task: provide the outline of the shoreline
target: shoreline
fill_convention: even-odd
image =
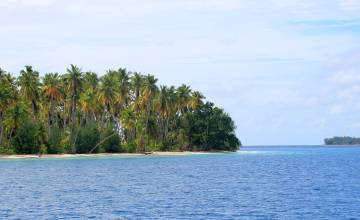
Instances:
[[[194,152],[190,151],[176,152],[168,152],[154,151],[156,152],[142,153],[107,153],[85,154],[45,154],[41,155],[35,154],[26,154],[0,155],[0,159],[46,159],[53,158],[57,159],[66,158],[89,158],[94,157],[92,158],[110,157],[108,156],[117,157],[129,157],[134,156],[132,157],[155,156],[178,156],[201,155],[207,154],[226,153],[232,153],[229,151],[215,151],[211,152],[201,151]]]

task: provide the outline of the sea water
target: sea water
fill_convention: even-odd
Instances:
[[[265,147],[245,147],[237,153],[226,153],[182,156],[154,156],[106,157],[67,159],[36,159],[0,160],[0,219],[312,219],[360,219],[360,147],[327,147],[321,146]]]

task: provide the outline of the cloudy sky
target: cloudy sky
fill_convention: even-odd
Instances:
[[[101,74],[110,68],[124,67],[131,70],[154,74],[159,78],[161,84],[179,85],[183,83],[191,85],[193,89],[202,91],[207,98],[226,110],[233,118],[237,125],[237,133],[244,145],[281,144],[321,144],[324,137],[339,135],[360,136],[360,0],[217,0],[134,0],[0,0],[0,67],[15,74],[25,65],[31,64],[42,73],[49,72],[62,72],[72,63],[79,65],[85,70],[93,70]]]

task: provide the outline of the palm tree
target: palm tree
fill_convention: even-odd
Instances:
[[[43,79],[43,85],[42,89],[46,103],[48,107],[48,135],[50,135],[51,129],[51,125],[55,123],[56,123],[56,119],[54,111],[56,104],[61,98],[62,94],[61,93],[60,81],[60,77],[58,73],[49,73],[45,75]]]
[[[92,88],[94,90],[96,89],[99,82],[99,80],[97,74],[94,72],[89,71],[85,73],[83,77],[84,84],[84,88],[86,89],[88,88]]]
[[[118,103],[119,104],[121,109],[125,108],[128,104],[129,93],[130,85],[129,78],[130,80],[129,73],[124,69],[120,68],[117,72],[117,76],[119,83],[119,90],[118,95],[119,93],[118,100],[117,99]]]
[[[124,138],[127,138],[126,141],[129,141],[129,139],[133,139],[135,138],[136,120],[136,116],[133,110],[129,108],[121,112],[120,120],[122,126],[130,135]]]
[[[203,99],[205,98],[200,92],[196,91],[195,91],[191,93],[191,97],[189,101],[189,107],[193,110],[195,110],[199,108],[203,103]]]
[[[182,84],[184,85],[182,85],[176,89],[177,103],[176,102],[177,109],[176,111],[179,117],[179,123],[183,124],[183,127],[189,128],[188,127],[189,122],[185,114],[189,111],[191,102],[191,96],[192,92],[189,86]],[[178,129],[176,137],[183,137],[179,139],[184,139],[184,133],[185,133],[184,129]],[[180,146],[183,150],[191,146]],[[190,139],[190,135],[188,135],[188,139]],[[182,144],[184,144],[183,140],[182,142],[181,140]]]
[[[147,113],[151,108],[151,106],[153,99],[158,91],[158,88],[156,84],[158,80],[152,75],[147,75],[144,80],[143,89],[142,98],[145,102]]]
[[[111,120],[113,120],[114,116],[113,110],[115,101],[117,96],[118,96],[118,89],[117,91],[118,85],[118,81],[116,80],[116,76],[114,72],[110,70],[109,70],[106,75],[105,75],[100,79],[99,98],[100,103],[104,106],[105,111],[104,112],[105,120],[106,118],[106,113],[109,114]]]
[[[83,86],[84,90],[85,91],[80,94],[80,103],[82,112],[85,113],[85,118],[86,122],[89,122],[89,120],[96,120],[96,114],[100,108],[101,106],[99,105],[98,98],[98,89],[99,79],[96,73],[94,72],[89,71],[84,74],[83,79]]]
[[[177,106],[179,115],[180,114],[184,114],[187,110],[188,109],[191,96],[191,91],[190,87],[183,84],[179,87],[178,87],[176,91],[178,100]]]
[[[7,73],[0,68],[0,119],[0,145],[1,147],[3,143],[4,129],[4,125],[3,123],[6,111],[12,103],[16,90],[15,79],[8,73]]]
[[[161,129],[160,140],[163,143],[165,139],[166,140],[168,124],[169,119],[171,112],[172,104],[171,102],[170,89],[165,86],[160,86],[160,90],[156,101],[156,109],[159,114],[160,118]]]
[[[69,89],[70,91],[69,80],[68,75],[64,74],[65,75],[61,75],[60,80],[60,84],[61,100],[60,104],[61,114],[63,122],[63,127],[65,133],[67,129],[67,122],[70,121],[70,110],[68,104],[67,104],[69,100]]]
[[[134,94],[134,99],[137,100],[139,98],[140,94],[143,84],[143,76],[140,74],[136,72],[134,72],[132,77],[131,78],[131,84],[132,90]]]
[[[20,124],[27,120],[28,111],[27,110],[27,106],[21,101],[16,97],[14,103],[8,110],[4,121],[4,125],[9,137],[9,142],[11,142],[11,140],[15,131],[19,128]]]
[[[116,99],[116,103],[114,114],[114,121],[116,125],[115,127],[120,129],[121,127],[120,115],[123,110],[128,107],[130,98],[129,94],[130,88],[130,84],[129,80],[130,80],[129,74],[126,69],[124,69],[120,68],[116,73],[116,77],[118,81],[118,87]],[[126,137],[126,132],[124,135],[126,140],[129,137]]]
[[[81,110],[84,114],[85,119],[86,123],[89,123],[90,120],[92,120],[96,119],[95,114],[98,108],[97,94],[95,90],[91,88],[87,88],[84,92],[81,93],[80,98],[80,106]]]
[[[31,66],[25,66],[17,80],[0,68],[0,146],[11,146],[12,138],[22,136],[27,132],[27,127],[29,120],[34,122],[36,130],[30,135],[40,137],[39,144],[64,146],[68,152],[76,152],[75,145],[79,134],[78,142],[83,141],[84,137],[80,131],[85,131],[83,126],[90,123],[96,125],[96,132],[100,132],[101,136],[106,133],[110,134],[97,143],[90,151],[91,152],[115,135],[119,135],[114,144],[122,144],[129,147],[130,152],[133,148],[133,144],[137,144],[136,150],[143,152],[148,147],[166,147],[171,150],[174,146],[183,149],[192,149],[192,143],[198,146],[211,144],[211,133],[218,126],[225,126],[226,122],[217,124],[209,117],[219,111],[211,104],[203,104],[204,96],[199,92],[191,90],[189,86],[183,85],[177,88],[162,86],[158,87],[156,78],[152,75],[145,75],[135,72],[129,72],[125,69],[110,70],[100,78],[93,72],[82,73],[81,69],[75,65],[71,65],[65,74],[47,73],[39,80],[39,73],[33,70]],[[63,126],[64,132],[55,132],[55,128],[59,129]],[[216,120],[223,121],[221,113]],[[222,133],[218,138],[227,138]],[[232,120],[224,113],[226,120]],[[230,126],[229,133],[235,129]],[[90,133],[86,135],[98,135]],[[63,125],[59,123],[62,119]],[[19,133],[25,131],[23,135]],[[108,130],[112,132],[103,132]]]
[[[156,84],[158,80],[152,75],[146,75],[144,81],[144,85],[142,97],[143,105],[145,108],[145,130],[148,137],[147,143],[149,143],[149,131],[148,127],[150,114],[152,107],[153,100],[155,96],[158,91],[158,88]]]
[[[71,67],[67,69],[67,77],[66,77],[69,83],[69,88],[71,95],[72,103],[71,107],[73,128],[74,130],[76,127],[76,123],[77,115],[76,117],[77,111],[77,102],[79,98],[80,93],[82,88],[82,72],[80,68],[72,64],[71,63]]]
[[[33,71],[32,67],[30,66],[25,66],[25,70],[21,70],[19,78],[20,92],[22,96],[27,102],[31,103],[33,119],[33,122],[37,121],[36,120],[37,115],[38,111],[38,104],[40,97],[40,85],[39,74],[37,71]]]
[[[135,72],[134,72],[131,78],[130,82],[132,97],[133,104],[132,102],[133,107],[132,108],[136,115],[138,115],[141,110],[141,101],[140,96],[142,92],[142,90],[144,86],[144,76],[139,73]],[[138,116],[137,118],[136,116],[135,121],[134,138],[138,137],[137,136],[137,132]]]

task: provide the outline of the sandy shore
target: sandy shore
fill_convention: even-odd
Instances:
[[[105,157],[112,156],[116,157],[117,156],[121,157],[136,156],[179,156],[194,155],[205,154],[224,153],[228,153],[226,152],[193,152],[185,151],[183,152],[151,152],[150,154],[130,153],[108,153],[86,154],[44,154],[40,156],[36,154],[14,155],[0,155],[0,159],[31,159],[62,158],[77,158],[96,157]]]

